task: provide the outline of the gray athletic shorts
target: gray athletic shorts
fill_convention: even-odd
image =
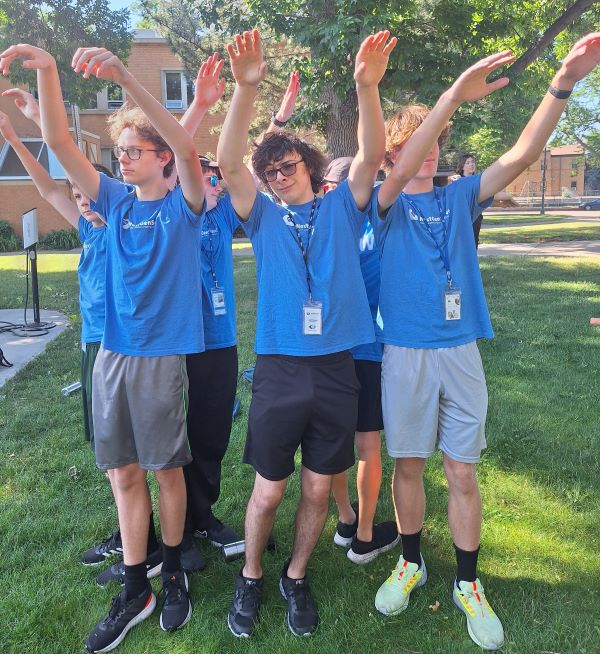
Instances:
[[[410,457],[427,458],[435,452],[436,446],[454,460],[467,463],[477,463],[480,459],[481,451],[486,447],[485,426],[488,398],[484,372],[477,344],[473,342],[455,347],[435,349],[419,349],[385,345],[382,366],[382,402],[385,433],[388,452],[391,457],[400,458]]]
[[[185,355],[147,357],[127,356],[100,348],[95,362],[93,374],[93,418],[97,467],[104,470],[120,467],[134,463],[147,470],[157,470],[181,467],[192,461],[187,438],[186,417],[188,386]]]

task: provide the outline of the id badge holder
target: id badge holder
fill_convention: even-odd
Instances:
[[[303,335],[322,335],[322,303],[318,301],[306,301],[303,305]]]
[[[448,320],[460,320],[461,316],[461,293],[460,289],[453,287],[445,288],[444,295],[445,319]]]
[[[225,295],[224,290],[217,285],[215,285],[211,291],[211,296],[214,316],[225,315],[226,311]]]

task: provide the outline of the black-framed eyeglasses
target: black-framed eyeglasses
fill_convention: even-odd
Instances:
[[[131,147],[113,146],[113,153],[116,159],[119,159],[122,154],[126,154],[130,160],[139,160],[141,156],[142,152],[150,151],[155,152],[161,152],[164,150],[154,149],[144,149],[136,147]]]
[[[287,162],[278,167],[264,170],[264,176],[267,181],[271,182],[275,181],[279,172],[281,172],[283,176],[287,177],[291,176],[295,174],[297,169],[297,164],[303,162],[303,159],[292,162]]]

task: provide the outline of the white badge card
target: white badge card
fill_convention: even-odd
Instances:
[[[446,288],[444,292],[445,314],[445,320],[460,320],[461,316],[461,293],[460,289],[454,288]]]
[[[225,315],[226,313],[225,294],[223,289],[218,286],[214,286],[211,291],[211,294],[214,316]]]
[[[303,306],[303,335],[322,335],[322,302],[316,302],[306,301]]]

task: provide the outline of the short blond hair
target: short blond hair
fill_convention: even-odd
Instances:
[[[385,124],[385,155],[383,165],[384,171],[389,172],[393,167],[393,163],[390,156],[396,149],[403,146],[417,129],[423,122],[431,110],[425,105],[416,103],[405,106],[396,114],[387,120]],[[438,142],[441,148],[449,137],[452,122],[448,121],[438,138]]]
[[[166,151],[171,152],[172,157],[163,170],[163,177],[168,178],[173,170],[174,162],[174,156],[171,149],[140,108],[125,104],[120,108],[108,117],[107,122],[109,130],[109,134],[114,143],[117,143],[119,137],[123,130],[129,128],[138,136],[142,139],[151,142],[158,151]]]

